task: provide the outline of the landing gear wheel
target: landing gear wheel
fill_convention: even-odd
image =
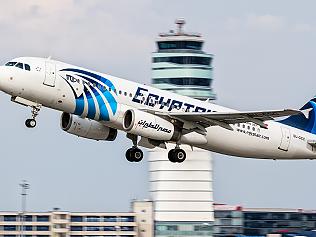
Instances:
[[[176,161],[174,157],[174,153],[175,149],[171,149],[168,153],[168,157],[169,161],[173,162],[171,163],[176,163]]]
[[[186,158],[186,152],[183,150],[179,148],[175,148],[177,149],[171,149],[168,153],[168,158],[171,162],[176,163],[182,163]]]
[[[126,152],[126,159],[130,162],[140,162],[143,158],[143,154],[142,150],[136,147],[132,147],[134,148],[129,148]]]
[[[36,125],[36,120],[34,119],[27,119],[25,122],[26,127],[30,128],[34,128]]]
[[[41,108],[41,104],[37,104],[34,106],[32,106],[32,112],[31,110],[32,116],[31,116],[32,118],[31,119],[27,119],[25,122],[26,127],[30,128],[34,128],[36,125],[36,118],[38,115]]]
[[[130,162],[133,162],[131,152],[132,154],[132,148],[129,148],[126,152],[125,157],[126,155],[126,159]]]
[[[132,155],[134,162],[140,162],[143,158],[143,154],[142,150],[138,148],[134,148],[132,151]]]

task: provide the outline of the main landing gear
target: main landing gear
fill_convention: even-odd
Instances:
[[[133,147],[128,149],[126,152],[126,159],[130,162],[140,162],[143,158],[143,154],[142,150],[137,147],[137,135],[129,134],[127,134],[127,137],[132,140],[133,144]]]
[[[140,162],[143,158],[143,154],[142,150],[137,147],[131,147],[133,148],[129,148],[126,152],[126,159],[130,162]]]
[[[171,162],[176,163],[182,163],[186,158],[186,152],[182,149],[180,149],[178,145],[177,145],[175,149],[171,149],[168,153],[168,158]]]
[[[25,122],[26,127],[30,128],[34,128],[36,125],[36,118],[38,115],[41,108],[41,105],[39,104],[35,106],[32,106],[32,117],[31,119],[27,119]]]
[[[133,142],[133,147],[129,148],[126,152],[126,159],[130,162],[140,162],[143,158],[143,154],[142,150],[137,147],[137,142],[138,138],[137,135],[127,133],[129,134],[125,135]],[[178,143],[175,148],[170,150],[168,153],[168,158],[171,162],[176,163],[182,163],[186,158],[186,153],[182,148],[181,150]]]

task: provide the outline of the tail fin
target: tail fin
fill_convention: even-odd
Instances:
[[[293,115],[283,120],[279,121],[280,122],[287,125],[315,134],[316,134],[316,98],[313,98],[308,102],[300,109],[302,113],[297,115]]]

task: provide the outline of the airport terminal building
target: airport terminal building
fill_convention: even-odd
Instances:
[[[58,209],[48,212],[28,212],[23,215],[19,212],[0,212],[0,237],[16,237],[20,236],[29,237],[80,237],[85,236],[94,237],[98,236],[117,237],[134,237],[138,236],[145,237],[153,237],[153,218],[152,202],[148,201],[132,201],[132,207],[133,211],[120,213],[96,212],[72,212],[57,210]]]
[[[147,200],[142,201],[132,201],[132,210],[129,212],[118,213],[98,212],[71,212],[58,210],[54,210],[49,212],[26,212],[23,219],[20,212],[0,212],[0,237],[17,237],[21,236],[28,237],[112,237],[148,237],[161,236],[161,225],[155,225],[154,214],[154,202]],[[195,225],[198,230],[192,229],[190,225],[173,225],[163,230],[165,235],[170,236],[213,236],[217,237],[240,236],[266,236],[273,233],[284,234],[292,234],[316,230],[316,210],[291,209],[279,208],[247,208],[240,206],[236,206],[220,204],[214,204],[215,223],[211,235],[208,230],[208,226],[199,224]]]

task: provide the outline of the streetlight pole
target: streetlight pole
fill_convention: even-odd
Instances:
[[[29,182],[28,184],[26,180],[22,180],[22,183],[18,185],[20,185],[22,190],[21,195],[21,215],[20,219],[21,223],[20,228],[20,236],[22,237],[25,235],[23,234],[24,228],[24,219],[26,208],[26,201],[27,191],[30,187]]]

